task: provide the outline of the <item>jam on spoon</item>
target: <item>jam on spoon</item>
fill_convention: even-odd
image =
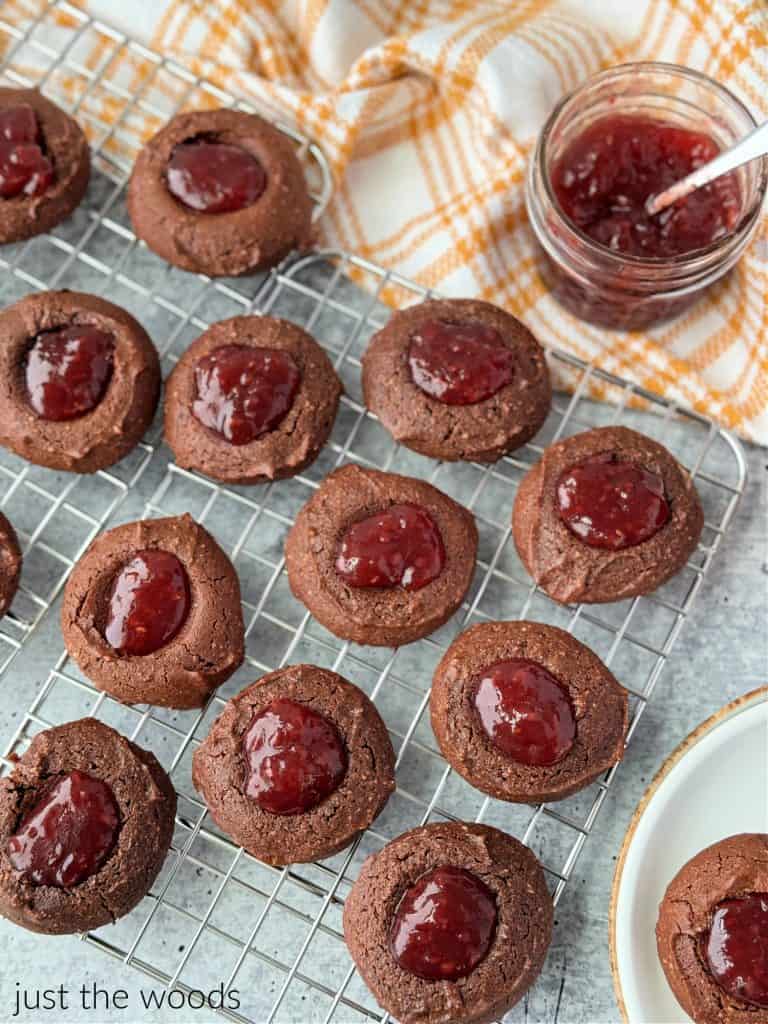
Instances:
[[[647,198],[660,192],[715,157],[721,149],[710,135],[639,115],[618,115],[597,119],[567,145],[552,167],[551,180],[557,200],[565,216],[588,237],[616,252],[636,257],[668,258],[704,248],[732,231],[740,218],[741,196],[737,177],[733,172],[722,176],[652,217],[645,208]]]

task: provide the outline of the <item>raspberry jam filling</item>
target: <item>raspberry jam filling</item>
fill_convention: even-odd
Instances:
[[[660,475],[610,453],[601,453],[567,469],[560,476],[556,491],[556,506],[561,519],[572,533],[589,546],[613,550],[621,550],[641,543],[651,538],[663,527],[670,517],[670,507],[665,495],[663,480]]]
[[[541,665],[528,659],[516,658],[495,663],[484,670],[475,690],[474,705],[484,730],[495,747],[515,761],[529,765],[551,765],[561,761],[572,747],[576,733],[575,715],[568,693],[561,683]]]
[[[732,231],[740,218],[741,194],[735,173],[724,175],[652,217],[645,212],[646,199],[670,186],[720,153],[719,145],[711,136],[645,117],[622,115],[598,119],[573,140],[552,166],[551,179],[557,200],[565,216],[590,238],[616,252],[639,257],[671,257],[706,247]]]
[[[448,864],[429,871],[404,893],[396,911],[390,932],[390,944],[395,960],[406,971],[423,979],[453,981],[468,975],[485,957],[492,943],[497,921],[496,903],[492,892],[482,881],[469,871]]]
[[[67,774],[55,777],[41,791],[41,797],[25,816],[16,832],[8,841],[7,850],[11,864],[27,880],[37,885],[69,888],[84,881],[98,871],[114,847],[120,827],[119,811],[112,790],[106,783],[78,770],[73,770]]]
[[[235,445],[247,444],[277,427],[292,406],[301,381],[300,372],[291,355],[281,350],[235,345],[221,346],[197,361],[195,369],[197,395],[191,410],[199,422]]]
[[[477,322],[457,322],[435,319],[424,322],[411,337],[408,352],[408,364],[413,381],[423,392],[448,405],[465,405],[477,403],[491,397],[512,381],[514,373],[513,354],[495,329]]]
[[[261,163],[244,148],[199,136],[174,147],[166,171],[167,187],[171,194],[184,205],[198,212],[215,214],[239,211],[251,205],[262,195],[266,186],[266,175]]]
[[[44,151],[44,144],[37,117],[30,105],[23,104],[0,110],[0,198],[9,199],[22,195],[28,197],[38,196],[45,192],[52,182],[54,177],[53,164]]]
[[[151,549],[136,552],[132,559],[122,568],[113,581],[108,603],[108,611],[104,635],[107,642],[120,654],[143,656],[157,651],[176,636],[187,618],[191,599],[188,577],[183,565],[176,556],[166,551]]]
[[[439,576],[445,564],[445,550],[441,535],[434,521],[426,510],[414,504],[400,503],[353,523],[344,533],[339,544],[336,560],[336,571],[345,582],[356,588],[389,588],[400,587],[407,591],[415,591],[427,585]]]
[[[37,415],[46,420],[63,421],[74,419],[86,414],[98,405],[105,393],[113,372],[114,340],[113,335],[88,325],[75,325],[70,327],[39,333],[28,352],[26,364],[26,384],[29,402]]]
[[[339,787],[347,771],[347,752],[337,729],[328,719],[305,705],[289,699],[278,698],[254,716],[242,741],[246,765],[245,794],[267,812],[278,815],[293,815],[308,811],[323,801]]]
[[[715,906],[710,930],[702,939],[703,951],[710,973],[719,986],[733,998],[763,1008],[768,1008],[768,893],[757,893],[741,897],[727,899]]]

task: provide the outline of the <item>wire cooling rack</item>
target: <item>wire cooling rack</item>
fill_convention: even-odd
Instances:
[[[140,114],[160,117],[207,102],[248,106],[65,3],[55,3],[23,29],[0,18],[0,47],[6,45],[1,84],[37,84],[87,125],[94,149],[95,178],[83,207],[53,234],[1,252],[3,303],[36,288],[68,286],[107,294],[139,317],[156,341],[167,371],[192,339],[213,320],[250,310],[288,317],[314,334],[330,354],[346,388],[331,440],[313,465],[294,479],[259,487],[226,487],[175,466],[152,430],[149,442],[109,473],[73,479],[0,455],[1,506],[20,529],[26,549],[23,595],[32,605],[26,614],[17,605],[0,626],[0,642],[18,631],[0,670],[8,695],[24,686],[17,668],[29,663],[44,681],[32,700],[4,751],[20,754],[37,731],[85,715],[95,715],[155,752],[173,778],[180,799],[172,851],[151,893],[133,913],[84,940],[148,975],[155,984],[186,993],[191,1010],[222,984],[222,1016],[238,1022],[387,1021],[352,966],[343,941],[340,909],[364,857],[406,829],[431,820],[478,820],[500,827],[524,840],[543,862],[555,901],[560,900],[615,777],[616,767],[583,792],[556,804],[533,807],[496,802],[475,791],[449,769],[436,747],[428,719],[429,684],[434,667],[451,640],[469,623],[497,618],[530,618],[562,626],[593,648],[632,693],[632,736],[733,515],[745,483],[745,464],[737,442],[711,422],[563,353],[550,350],[550,363],[574,386],[572,395],[556,395],[551,414],[535,442],[493,465],[436,463],[398,446],[363,406],[359,377],[361,352],[388,315],[383,296],[407,304],[428,294],[400,276],[348,254],[328,250],[290,261],[269,274],[231,282],[183,274],[165,265],[135,240],[125,209],[125,183],[139,138],[129,128]],[[191,785],[191,756],[228,698],[265,671],[300,660],[334,668],[366,691],[385,717],[397,754],[398,787],[377,822],[351,848],[322,863],[270,869],[236,847],[214,826]],[[95,690],[64,653],[50,658],[51,645],[41,628],[9,672],[10,659],[53,601],[70,567],[96,531],[106,523],[189,511],[228,551],[241,579],[246,627],[246,663],[200,713],[123,706]],[[282,543],[298,511],[330,470],[349,461],[426,478],[473,510],[481,536],[478,569],[468,599],[453,620],[432,636],[394,652],[344,643],[326,631],[291,597],[284,568]],[[651,596],[605,606],[558,606],[532,585],[516,556],[509,523],[516,485],[550,442],[591,427],[622,422],[661,440],[695,476],[707,522],[699,547],[680,574]],[[507,1020],[554,1021],[560,968],[551,955],[540,982]],[[126,58],[148,61],[167,108],[145,84],[130,92],[110,70]],[[330,182],[321,152],[294,135],[314,185],[318,212],[327,200]],[[595,383],[610,394],[614,405],[592,403],[588,396]],[[55,613],[44,621],[56,637]]]

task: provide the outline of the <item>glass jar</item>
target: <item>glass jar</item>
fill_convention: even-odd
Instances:
[[[710,135],[723,148],[729,147],[757,125],[747,108],[725,87],[692,69],[665,63],[640,62],[616,66],[592,78],[557,104],[539,137],[526,180],[526,204],[533,229],[545,255],[541,272],[547,286],[563,305],[582,319],[613,328],[632,329],[644,328],[679,314],[707,287],[731,270],[757,229],[768,176],[768,161],[763,157],[737,170],[741,207],[735,228],[709,246],[671,257],[643,257],[619,253],[591,239],[568,219],[557,203],[549,172],[566,147],[599,117],[632,114]]]

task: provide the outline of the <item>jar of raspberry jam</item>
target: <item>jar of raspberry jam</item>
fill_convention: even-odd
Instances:
[[[530,221],[545,258],[541,266],[545,283],[561,304],[583,320],[618,329],[642,329],[678,315],[709,286],[731,270],[757,229],[768,176],[768,159],[756,160],[708,185],[651,219],[644,211],[644,199],[673,183],[746,135],[757,124],[745,106],[725,87],[692,69],[670,64],[641,62],[616,66],[592,78],[557,104],[539,137],[526,182],[526,201]]]

